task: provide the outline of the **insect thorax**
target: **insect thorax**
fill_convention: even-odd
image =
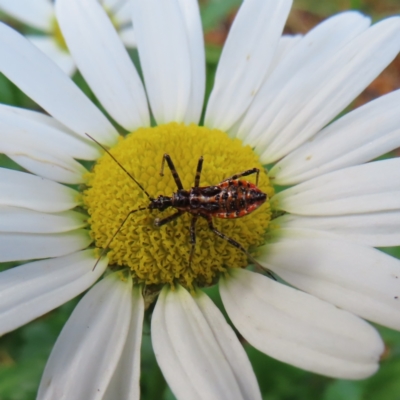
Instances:
[[[167,196],[159,195],[156,199],[152,199],[150,205],[149,204],[149,209],[157,209],[161,211],[163,211],[172,206],[173,206],[172,198]]]

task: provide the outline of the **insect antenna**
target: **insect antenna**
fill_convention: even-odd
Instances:
[[[126,169],[104,146],[91,136],[87,133],[85,133],[86,135],[87,136],[104,150],[120,167],[138,186],[146,195],[150,200],[154,200],[155,199],[148,194],[148,193],[138,181],[133,177],[131,173],[129,173]]]
[[[144,188],[132,175],[104,146],[91,136],[87,133],[84,133],[108,154],[125,173],[129,176],[146,195],[151,201],[155,199],[148,194],[148,192]],[[117,235],[120,231],[130,216],[132,214],[136,212],[146,210],[150,207],[141,207],[137,209],[132,210],[128,213],[119,227],[108,242],[101,252],[92,270],[94,271],[100,260],[104,255],[112,242]]]
[[[132,214],[138,211],[141,211],[149,209],[149,207],[143,207],[133,210],[131,210],[124,219],[123,221],[106,245],[101,252],[100,255],[96,261],[96,262],[92,270],[93,271],[94,271],[101,258],[102,258],[109,247],[109,246],[116,236],[121,230],[125,223],[127,221],[131,214]]]

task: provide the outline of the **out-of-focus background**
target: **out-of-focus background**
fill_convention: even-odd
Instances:
[[[400,333],[377,326],[385,341],[386,349],[382,357],[380,370],[371,378],[361,381],[336,380],[303,371],[270,358],[243,342],[256,374],[264,399],[273,400],[400,400]],[[58,309],[19,329],[0,338],[0,400],[29,400],[34,399],[43,369],[52,347],[61,329],[79,299],[74,299]],[[286,34],[305,33],[321,21],[334,14],[345,10],[356,9],[371,16],[374,21],[400,13],[400,0],[294,0],[294,5],[285,29]],[[207,75],[207,96],[211,89],[221,49],[241,0],[200,0],[206,47]],[[173,400],[174,397],[167,386],[157,365],[152,351],[149,330],[149,315],[145,323],[142,351],[142,400]],[[353,102],[349,109],[354,108],[386,93],[400,88],[400,56]],[[4,77],[0,73],[0,102],[26,108],[39,109],[36,105]],[[13,26],[22,32],[27,33],[32,31],[4,14],[0,13],[0,19]],[[73,79],[93,101],[98,103],[80,75],[76,73]],[[0,154],[0,166],[21,169],[5,156]],[[216,288],[211,288],[206,291],[222,309],[222,307]],[[400,259],[400,248],[387,248],[382,250]],[[0,264],[0,271],[16,265],[16,263]],[[131,57],[136,63],[138,58],[135,50],[130,50]],[[400,151],[396,150],[388,156],[400,156]]]

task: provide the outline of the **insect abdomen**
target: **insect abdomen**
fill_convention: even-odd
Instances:
[[[196,204],[198,209],[214,217],[221,218],[239,218],[250,213],[262,205],[267,200],[267,195],[250,182],[238,180],[224,181],[220,185],[211,187],[199,188],[197,193],[193,195],[192,203]]]

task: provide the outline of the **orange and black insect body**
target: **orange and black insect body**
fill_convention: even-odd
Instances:
[[[161,219],[157,217],[154,222],[155,226],[159,227],[174,220],[186,212],[193,215],[190,227],[190,235],[191,249],[189,259],[189,267],[191,266],[196,244],[195,226],[199,217],[206,219],[210,230],[223,239],[246,254],[251,261],[258,265],[257,261],[253,258],[243,246],[214,227],[212,218],[240,218],[252,212],[262,205],[267,199],[267,195],[258,188],[259,168],[253,168],[232,176],[214,186],[199,187],[203,161],[203,156],[199,158],[193,187],[188,190],[184,189],[181,181],[169,154],[163,154],[160,176],[163,176],[164,166],[166,160],[179,191],[169,196],[160,195],[156,198],[151,197],[142,186],[115,158],[112,154],[93,138],[87,135],[107,152],[112,158],[140,188],[149,199],[150,203],[147,207],[143,207],[130,211],[108,243],[106,249],[121,229],[132,213],[145,210],[156,210],[163,211],[171,207],[177,210],[174,214]],[[248,176],[256,173],[256,184],[243,180],[239,180],[240,177]],[[270,276],[275,279],[271,273],[267,271]]]

